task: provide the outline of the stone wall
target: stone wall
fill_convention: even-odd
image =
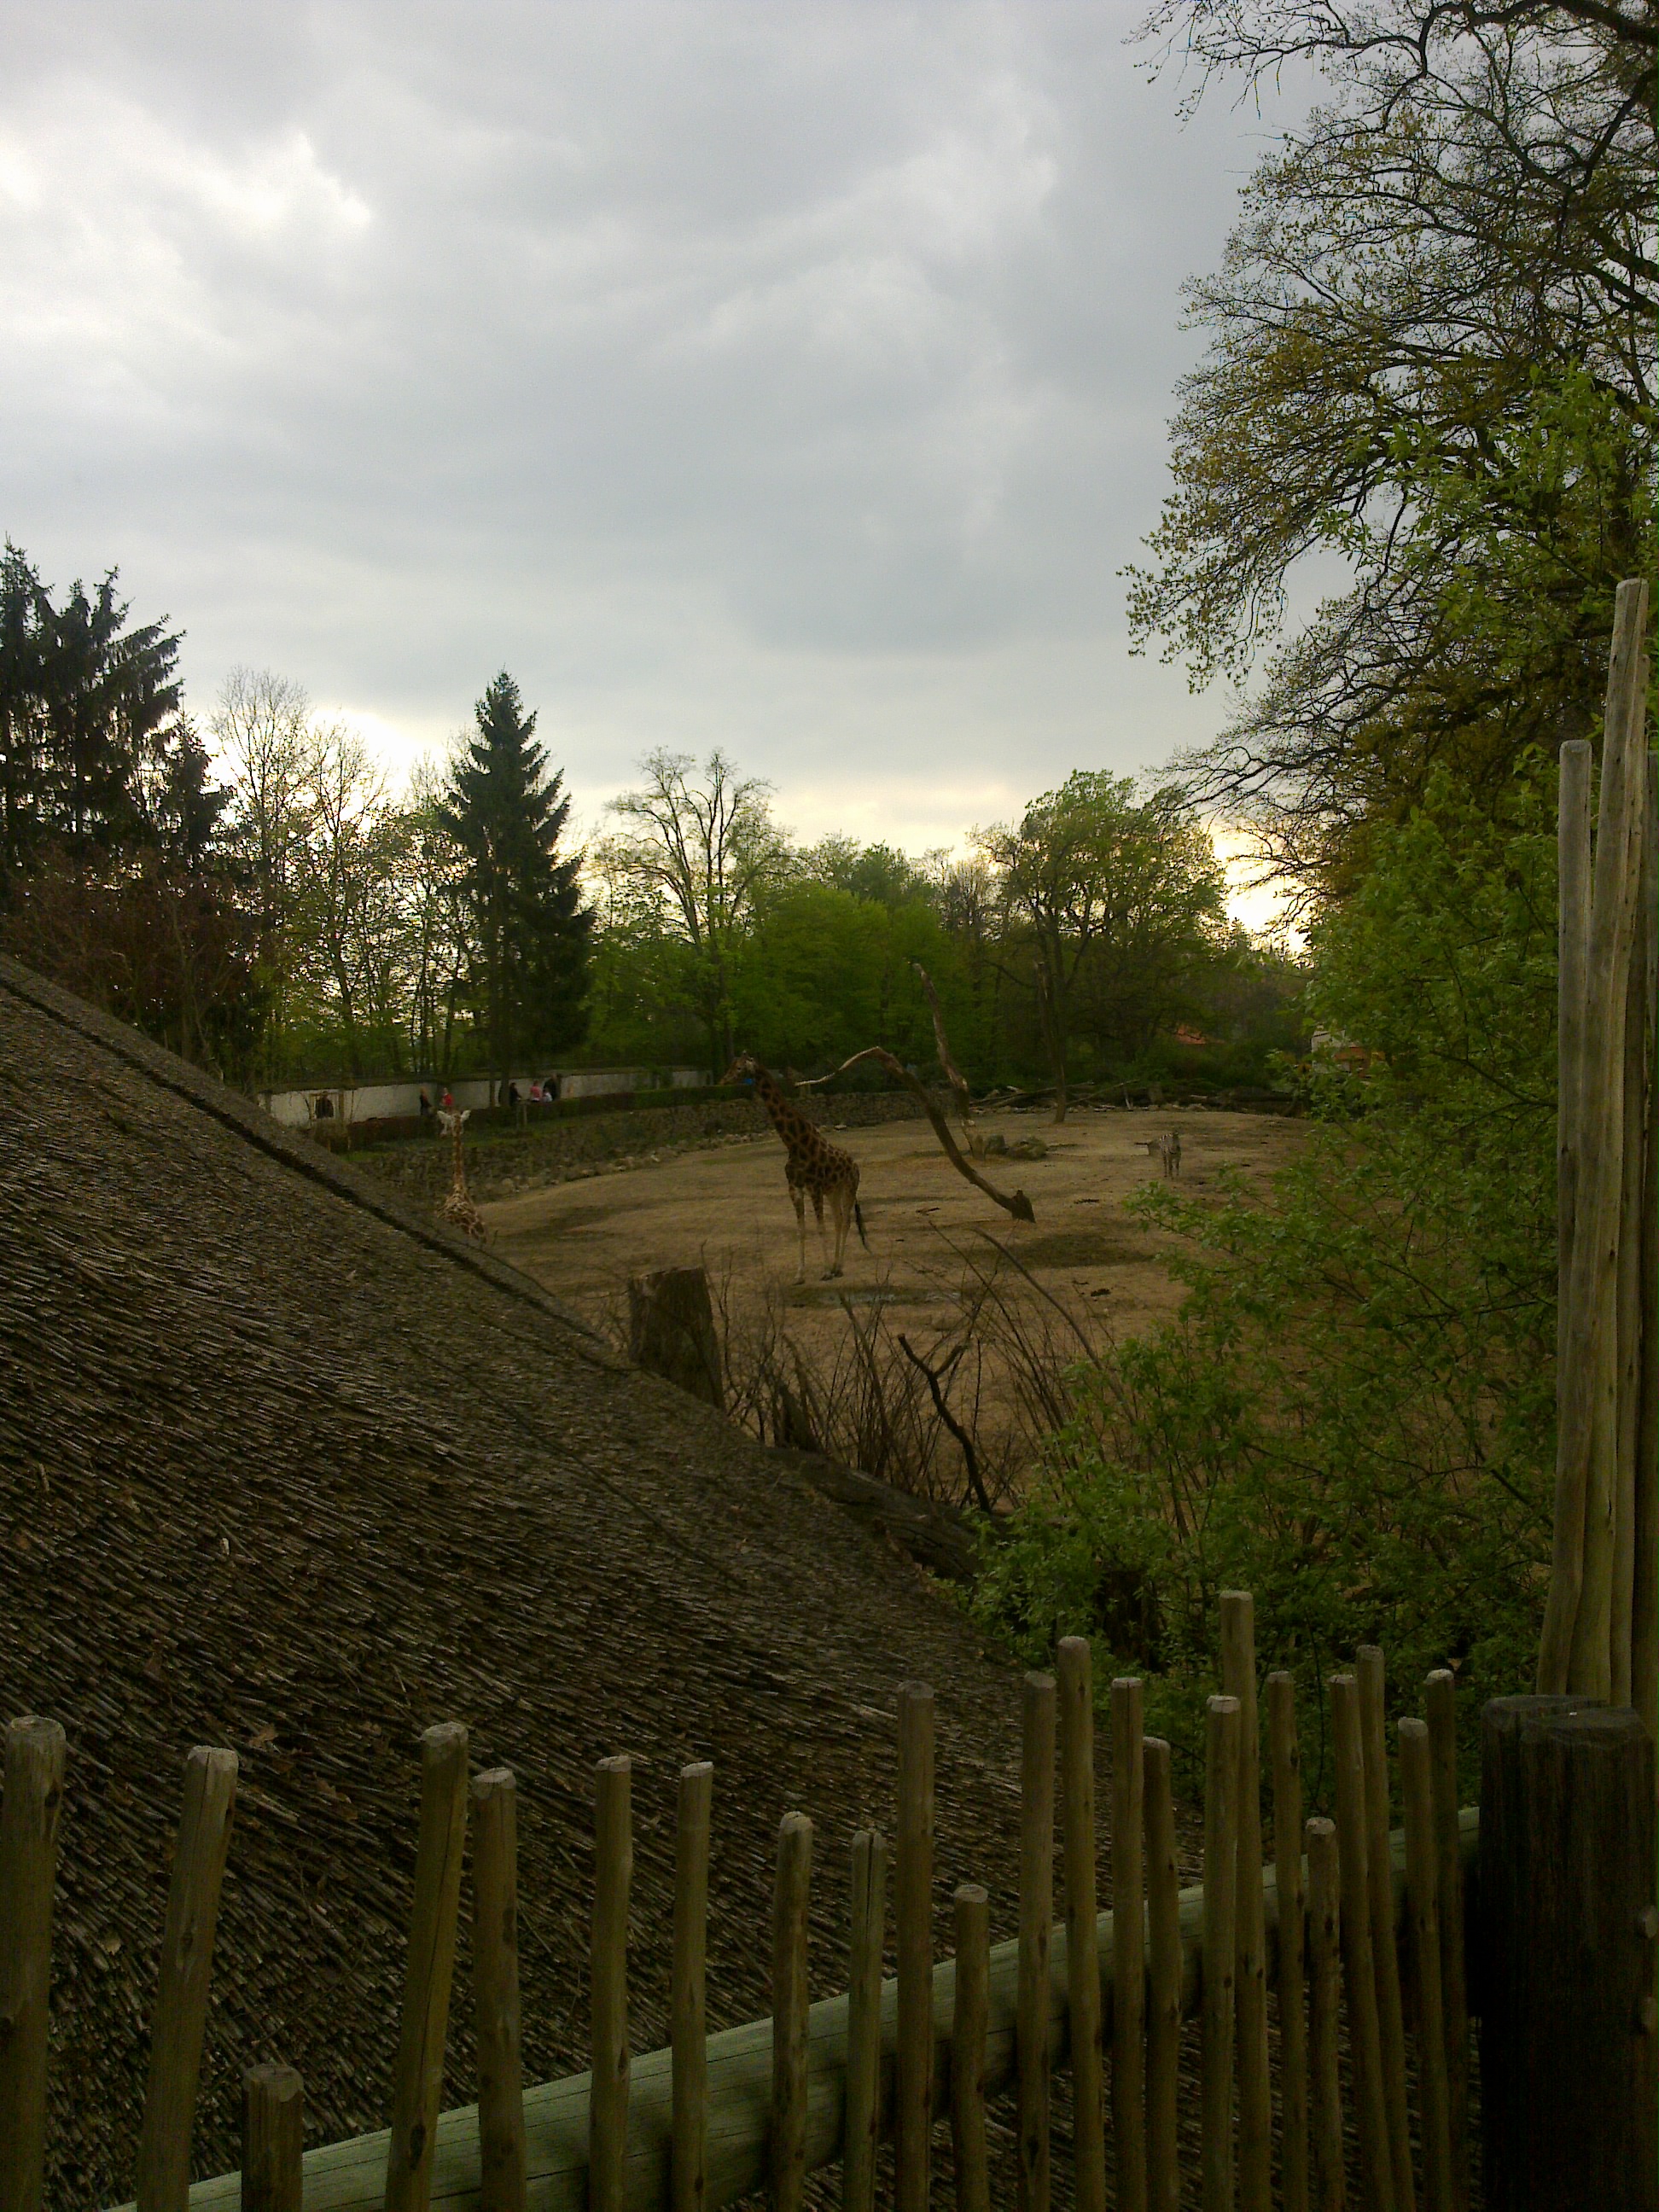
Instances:
[[[763,1133],[768,1126],[764,1110],[752,1097],[734,1097],[672,1107],[626,1109],[496,1135],[466,1147],[468,1185],[474,1197],[492,1199],[599,1172],[605,1166]],[[434,1200],[448,1188],[450,1144],[437,1135],[432,1139],[350,1152],[350,1164],[381,1178],[408,1200]],[[860,1127],[921,1117],[920,1104],[906,1092],[804,1096],[794,1103],[826,1128]]]

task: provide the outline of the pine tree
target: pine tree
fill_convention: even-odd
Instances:
[[[578,856],[562,860],[557,848],[570,811],[559,770],[549,773],[545,751],[532,740],[537,716],[525,714],[517,683],[503,670],[476,706],[477,733],[453,768],[440,815],[466,858],[463,890],[471,939],[470,989],[495,1070],[504,1077],[526,1060],[550,1055],[581,1041],[588,1026],[586,998],[592,913],[580,903]]]

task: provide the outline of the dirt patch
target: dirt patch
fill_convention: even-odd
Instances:
[[[983,1300],[983,1273],[994,1271],[1008,1297],[1042,1309],[1047,1291],[1080,1319],[1091,1343],[1145,1333],[1176,1310],[1184,1291],[1167,1270],[1174,1240],[1125,1213],[1125,1201],[1160,1174],[1146,1145],[1173,1128],[1182,1134],[1184,1189],[1211,1190],[1223,1165],[1261,1183],[1300,1146],[1304,1125],[1275,1116],[1166,1109],[1082,1111],[1060,1128],[1036,1113],[986,1115],[980,1127],[1012,1145],[1041,1135],[1044,1158],[987,1158],[983,1170],[1001,1190],[1024,1189],[1036,1214],[1032,1225],[1013,1220],[957,1175],[940,1152],[919,1146],[915,1122],[836,1131],[836,1140],[858,1159],[866,1245],[850,1238],[842,1277],[828,1281],[809,1208],[805,1279],[780,1144],[770,1132],[608,1170],[603,1205],[573,1206],[568,1189],[532,1191],[483,1206],[495,1249],[614,1335],[625,1313],[629,1275],[671,1266],[705,1265],[729,1323],[741,1335],[783,1330],[785,1358],[817,1376],[856,1364],[855,1332],[879,1325],[937,1365]],[[1006,1383],[993,1358],[975,1365],[976,1402],[994,1413]],[[1065,1358],[1075,1361],[1080,1346],[1069,1325],[1049,1311],[1042,1323],[1066,1339]],[[964,1364],[952,1389],[967,1391]]]
[[[1024,1266],[1035,1272],[1131,1266],[1158,1259],[1158,1249],[1141,1239],[1113,1236],[1109,1231],[1083,1229],[1040,1236],[1023,1243],[1018,1255]]]

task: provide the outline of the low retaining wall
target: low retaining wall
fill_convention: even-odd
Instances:
[[[475,1198],[491,1199],[595,1173],[607,1164],[728,1138],[763,1133],[769,1127],[763,1109],[752,1098],[735,1097],[683,1106],[625,1109],[503,1134],[467,1147],[467,1183]],[[389,1184],[410,1200],[434,1200],[448,1188],[450,1146],[434,1136],[433,1140],[351,1152],[352,1164]],[[823,1127],[861,1127],[922,1117],[918,1103],[906,1093],[851,1093],[817,1098],[807,1094],[793,1102]]]

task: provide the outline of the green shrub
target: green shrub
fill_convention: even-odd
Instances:
[[[1127,1341],[1077,1377],[1079,1414],[1051,1443],[1036,1490],[988,1553],[976,1607],[1036,1658],[1063,1632],[1091,1633],[1147,1680],[1150,1710],[1188,1758],[1197,1749],[1202,1697],[1215,1686],[1219,1591],[1253,1590],[1261,1665],[1290,1667],[1309,1694],[1363,1642],[1384,1647],[1397,1709],[1419,1710],[1422,1674],[1438,1665],[1458,1671],[1469,1749],[1477,1702],[1529,1682],[1547,1571],[1553,1467],[1554,1294],[1554,847],[1547,791],[1519,784],[1500,823],[1478,817],[1439,785],[1421,812],[1376,836],[1370,875],[1315,934],[1310,1003],[1316,1020],[1384,1055],[1369,1081],[1317,1074],[1309,1141],[1264,1200],[1231,1182],[1214,1200],[1159,1184],[1133,1202],[1136,1212],[1188,1240],[1175,1267],[1188,1288],[1180,1316],[1143,1340]],[[1310,1783],[1319,1790],[1318,1711],[1305,1706]]]

